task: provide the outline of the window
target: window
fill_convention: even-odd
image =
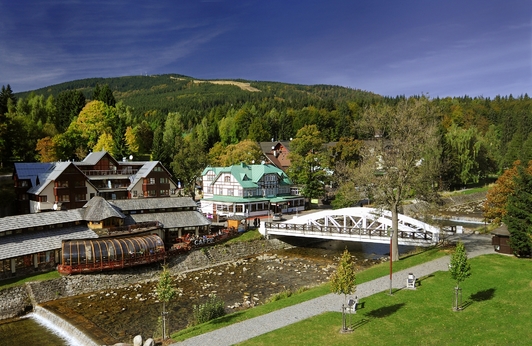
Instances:
[[[167,184],[169,182],[168,178],[164,177],[165,178],[160,178],[160,184]]]
[[[86,195],[84,194],[76,194],[75,197],[75,201],[85,201],[86,199]]]
[[[225,176],[224,177],[224,182],[231,182],[231,176],[227,175]]]
[[[149,184],[155,184],[155,178],[149,178]]]
[[[160,190],[160,196],[168,196],[169,194],[169,190]]]
[[[67,187],[69,186],[68,181],[58,181],[55,183],[56,187]]]
[[[155,172],[161,172],[163,171],[162,167],[158,166],[157,166],[152,170]]]
[[[39,196],[39,202],[47,202],[47,196],[45,195],[43,196]]]
[[[28,182],[27,180],[23,180],[19,182],[19,187],[28,187]]]
[[[63,202],[68,202],[70,201],[69,196],[70,195],[58,195],[57,197],[58,201]]]
[[[137,197],[137,190],[133,190],[132,193],[133,197]]]
[[[77,187],[81,187],[85,186],[85,181],[81,180],[75,180],[74,182],[74,186]]]
[[[234,190],[232,189],[227,189],[227,195],[229,196],[233,196],[234,194]]]

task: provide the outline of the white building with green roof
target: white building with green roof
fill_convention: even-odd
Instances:
[[[203,191],[203,198],[201,202],[201,209],[204,214],[215,219],[219,216],[232,216],[237,215],[251,218],[269,215],[271,213],[293,213],[304,210],[304,197],[299,195],[297,187],[293,184],[284,171],[270,164],[257,164],[249,165],[243,163],[227,167],[206,167],[202,173]]]

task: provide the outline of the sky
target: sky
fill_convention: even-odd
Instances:
[[[240,79],[305,84],[330,84],[364,90],[387,96],[427,94],[431,97],[463,96],[482,97],[532,95],[532,0],[286,0],[241,0],[212,1],[188,0],[123,1],[1,0],[0,5],[0,85],[10,85],[15,93],[84,78],[164,74],[176,73],[200,79]]]

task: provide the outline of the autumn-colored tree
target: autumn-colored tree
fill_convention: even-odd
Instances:
[[[209,163],[211,166],[226,167],[237,164],[242,162],[248,164],[259,163],[262,153],[260,146],[255,142],[251,140],[244,140],[237,144],[232,144],[224,146],[220,143],[218,143],[210,150],[208,155],[209,159]]]
[[[517,176],[518,168],[521,164],[521,161],[516,160],[511,168],[506,170],[488,190],[486,198],[483,207],[483,211],[484,217],[494,223],[499,224],[507,211],[507,204],[508,198],[515,190],[515,182],[514,178]],[[532,160],[526,170],[532,175]]]
[[[126,144],[128,151],[131,155],[136,155],[139,151],[139,143],[136,135],[135,132],[131,126],[127,126],[124,136]]]
[[[104,133],[99,136],[98,141],[99,142],[97,142],[92,149],[92,150],[97,152],[100,151],[105,151],[116,157],[118,153],[116,151],[115,142],[111,133]]]
[[[66,132],[79,132],[85,141],[85,147],[92,150],[103,133],[112,133],[112,123],[115,118],[115,114],[116,110],[112,107],[107,106],[103,101],[91,101],[81,111],[75,122],[71,123]]]
[[[37,141],[36,150],[38,153],[38,158],[40,162],[54,162],[59,160],[56,154],[55,147],[55,143],[51,137],[45,137]]]

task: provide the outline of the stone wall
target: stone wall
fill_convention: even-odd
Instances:
[[[153,264],[128,269],[117,272],[112,271],[85,275],[73,275],[45,281],[27,283],[26,286],[0,290],[0,320],[20,316],[32,309],[32,303],[37,304],[57,299],[90,293],[106,289],[121,287],[134,283],[158,279],[160,271],[160,264]],[[188,253],[170,259],[168,263],[169,270],[174,274],[202,268],[278,249],[288,248],[292,246],[276,239],[270,240],[261,240],[246,242],[240,242],[228,245],[223,244],[197,249]]]
[[[12,318],[18,316],[24,315],[27,311],[31,311],[31,302],[27,293],[25,286],[20,286],[1,290],[0,291],[0,320]]]

